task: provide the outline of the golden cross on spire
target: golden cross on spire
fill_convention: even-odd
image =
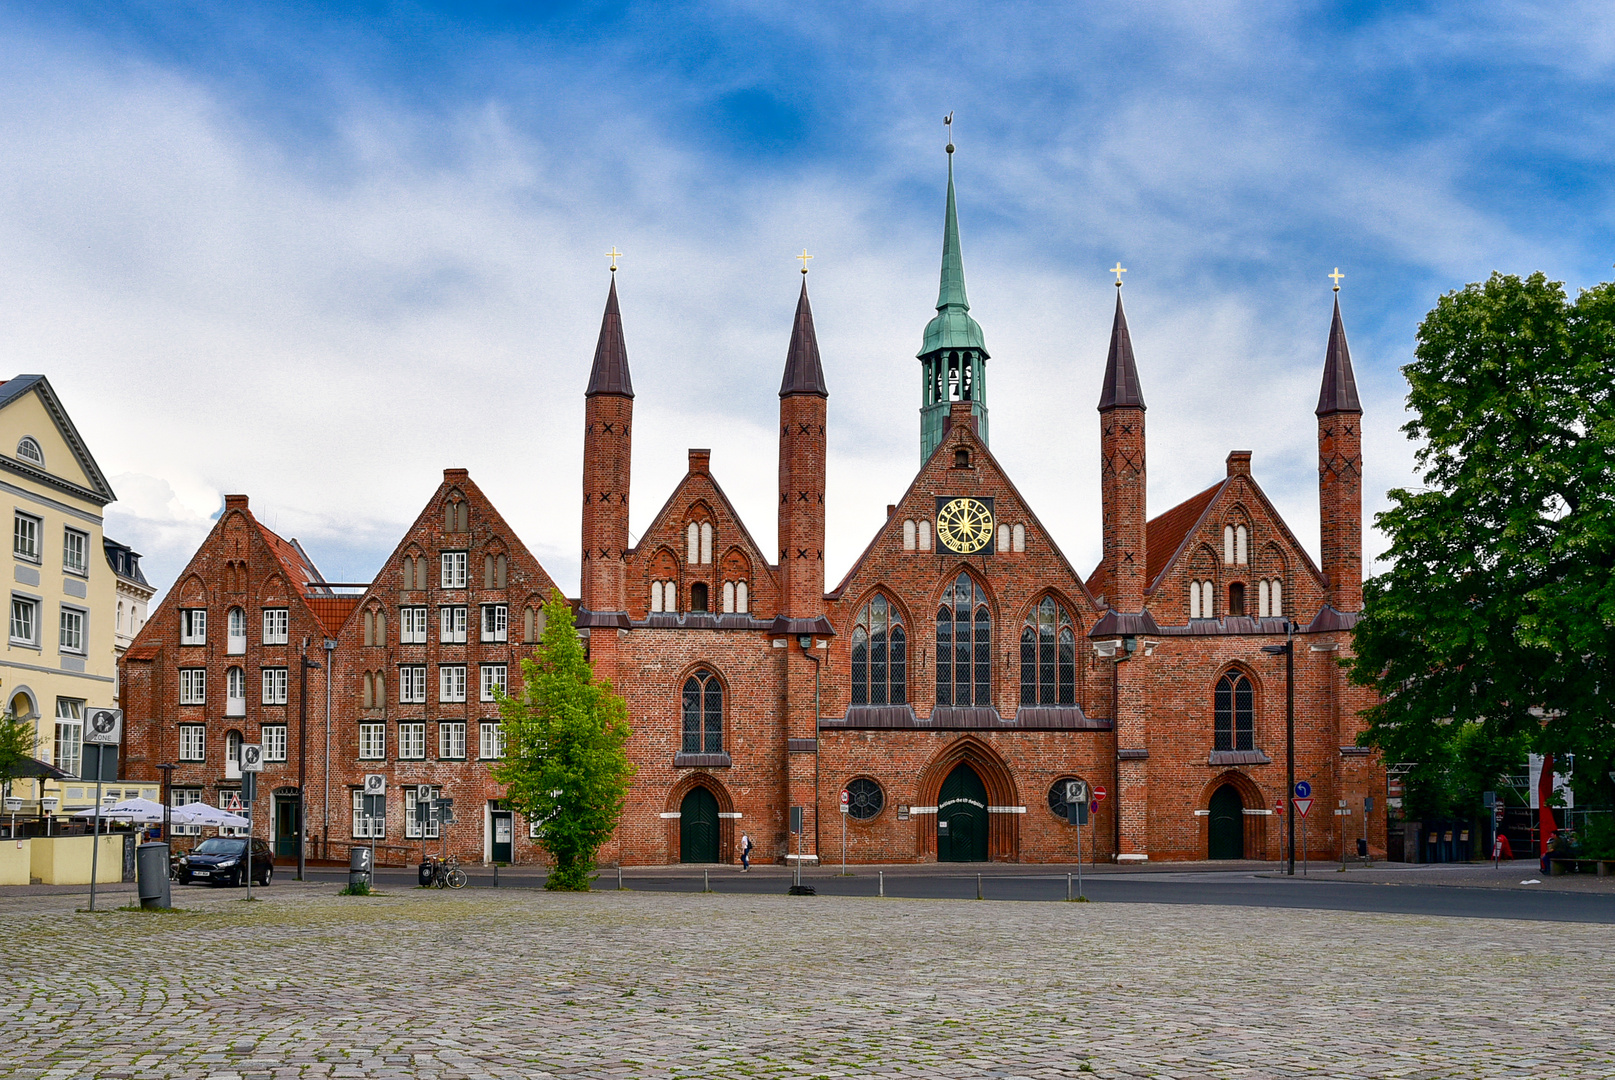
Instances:
[[[607,257],[611,260],[610,269],[614,274],[617,268],[616,260],[621,257],[622,253],[614,247],[606,253]]]
[[[1121,275],[1127,272],[1126,268],[1122,267],[1118,260],[1117,265],[1109,270],[1116,275],[1117,279],[1115,284],[1120,289],[1123,283]]]
[[[808,272],[807,262],[813,258],[804,246],[803,254],[795,257],[803,262],[801,272],[805,276]]]
[[[1326,276],[1330,278],[1334,281],[1333,291],[1340,292],[1340,287],[1339,282],[1345,275],[1340,272],[1337,265],[1332,274]]]

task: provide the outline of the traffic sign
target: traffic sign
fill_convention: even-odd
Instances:
[[[106,745],[116,745],[120,743],[123,718],[123,710],[115,709],[94,708],[86,711],[83,738],[84,743]]]
[[[1085,781],[1078,780],[1068,780],[1065,784],[1065,802],[1069,804],[1083,803],[1088,801]]]
[[[416,791],[417,804],[432,802],[432,786],[428,784],[417,784]]]
[[[368,796],[381,796],[386,794],[386,777],[382,774],[365,774],[363,793]]]
[[[1311,807],[1313,800],[1308,797],[1299,797],[1293,800],[1298,817],[1305,819]]]
[[[1276,799],[1274,806],[1274,813],[1279,816],[1284,815],[1284,804],[1282,799]]]
[[[840,812],[844,814],[849,813],[850,803],[850,792],[846,789],[842,789],[840,793]]]
[[[1099,799],[1095,798],[1088,803],[1089,811],[1092,814],[1096,814],[1099,807]]]
[[[243,809],[243,805],[240,792],[236,791],[231,791],[226,794],[222,801],[220,808],[221,809],[231,813],[240,813]]]
[[[260,772],[263,768],[262,747],[258,744],[241,744],[240,749],[240,766],[243,772]]]
[[[1101,785],[1095,785],[1092,790],[1094,801],[1101,802],[1105,799],[1108,793],[1105,787]]]
[[[1299,799],[1305,799],[1311,797],[1311,786],[1306,780],[1296,782],[1294,790],[1295,797]]]

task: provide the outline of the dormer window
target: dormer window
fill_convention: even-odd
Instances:
[[[31,462],[42,467],[44,466],[43,454],[40,446],[34,438],[26,436],[19,442],[16,453],[17,457]]]

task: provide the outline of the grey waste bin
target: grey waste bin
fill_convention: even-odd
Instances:
[[[169,844],[160,842],[140,844],[137,850],[138,893],[142,908],[171,908]]]
[[[368,885],[371,881],[371,849],[367,847],[352,847],[350,851],[350,863],[349,886]]]

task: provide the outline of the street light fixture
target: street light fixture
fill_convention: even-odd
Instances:
[[[1288,875],[1293,876],[1295,872],[1295,815],[1292,800],[1295,789],[1294,734],[1294,622],[1286,618],[1286,642],[1282,645],[1262,646],[1262,652],[1272,655],[1284,655],[1286,659],[1286,751],[1287,785],[1284,799],[1290,812],[1286,814],[1287,830]]]

